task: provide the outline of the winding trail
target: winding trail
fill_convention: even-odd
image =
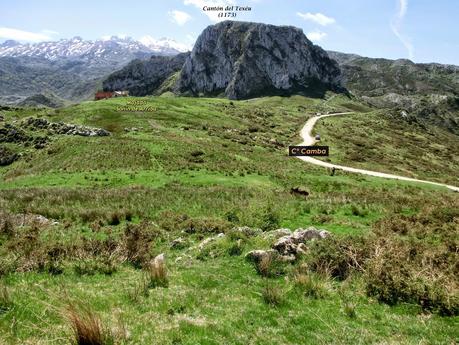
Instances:
[[[459,187],[446,184],[411,178],[390,174],[367,170],[355,168],[333,164],[319,160],[308,156],[303,157],[296,157],[306,162],[316,165],[328,168],[333,168],[340,170],[372,176],[414,182],[423,183],[445,187],[454,191],[459,192]],[[301,130],[300,134],[304,142],[298,145],[305,146],[309,146],[314,145],[316,141],[314,136],[312,134],[313,127],[319,119],[326,117],[352,114],[354,112],[345,112],[341,113],[337,113],[315,116],[309,119]]]

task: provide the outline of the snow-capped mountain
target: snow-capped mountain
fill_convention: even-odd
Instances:
[[[138,41],[128,37],[122,38],[115,36],[108,39],[102,39],[94,41],[88,40],[84,40],[80,37],[74,37],[70,39],[61,39],[60,41],[21,44],[15,41],[9,40],[0,45],[0,56],[19,57],[17,56],[40,57],[52,60],[62,58],[94,59],[101,58],[116,58],[116,56],[129,56],[138,53],[145,53],[161,55],[174,55],[189,50],[189,47],[167,38],[155,39],[150,36],[146,36]]]
[[[153,51],[169,52],[186,52],[191,50],[192,46],[180,43],[172,39],[163,37],[157,40],[152,37],[147,35],[141,38],[139,42]]]
[[[157,40],[149,36],[145,36],[140,40],[135,40],[129,37],[122,37],[112,36],[93,41],[87,40],[77,37],[52,42],[30,43],[23,44],[15,41],[9,40],[0,44],[0,103],[11,104],[20,102],[26,97],[45,94],[58,97],[64,100],[77,101],[93,97],[94,92],[106,76],[123,67],[135,59],[148,59],[153,55],[175,55],[191,48],[170,39],[164,38]]]

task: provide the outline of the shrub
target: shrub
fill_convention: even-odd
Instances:
[[[81,259],[75,263],[74,270],[76,274],[81,276],[84,275],[93,275],[98,274],[111,275],[117,271],[117,266],[115,262],[109,257],[103,257],[101,258],[95,258]]]
[[[264,302],[268,304],[268,305],[275,306],[275,307],[281,305],[283,301],[283,293],[281,289],[277,286],[269,284],[263,288],[262,295]]]
[[[133,303],[139,303],[142,296],[143,297],[148,297],[149,295],[149,285],[145,275],[142,275],[142,277],[139,281],[135,282],[133,287],[129,288],[126,289],[126,294],[129,300]]]
[[[320,241],[314,241],[310,246],[310,251],[308,255],[308,264],[311,270],[324,275],[330,275],[341,280],[345,279],[355,270],[363,271],[367,260],[370,255],[371,245],[370,241],[361,236],[332,236]]]
[[[225,220],[217,218],[188,218],[181,224],[181,228],[186,232],[192,234],[196,233],[200,234],[217,233],[224,233],[228,231],[231,227],[231,223]]]
[[[424,254],[416,252],[416,248],[411,244],[396,240],[392,240],[384,248],[379,247],[378,254],[374,256],[368,264],[365,276],[367,294],[375,297],[380,301],[391,305],[401,302],[416,303],[424,310],[436,312],[442,315],[459,315],[459,297],[455,291],[457,291],[457,280],[454,274],[450,275],[447,270],[439,269],[427,261]]]
[[[0,283],[0,315],[5,312],[11,309],[13,305],[13,302],[10,295],[8,288],[4,285]]]
[[[240,240],[236,240],[238,241],[233,242],[228,249],[228,254],[231,256],[238,256],[242,254],[243,248],[242,241]]]
[[[109,328],[103,325],[100,318],[92,311],[87,307],[77,307],[74,305],[69,305],[65,312],[65,316],[72,330],[72,336],[71,343],[77,345],[110,345],[115,344],[115,339]]]
[[[126,224],[124,231],[124,239],[126,250],[126,254],[128,261],[132,263],[134,267],[139,268],[148,262],[151,258],[151,244],[153,240],[158,234],[158,230],[154,228],[146,222],[138,224]]]
[[[122,216],[120,212],[113,212],[109,217],[108,222],[107,220],[108,225],[110,225],[115,226],[120,224],[122,220]]]
[[[280,227],[280,219],[278,213],[270,206],[268,206],[263,212],[261,216],[261,223],[260,227],[263,231],[267,231],[274,230]]]
[[[256,264],[257,273],[264,277],[276,277],[281,275],[285,273],[286,269],[285,268],[286,264],[279,261],[273,254],[264,255]]]
[[[6,213],[2,212],[0,212],[0,235],[6,235],[7,237],[11,237],[14,233],[15,229],[14,228],[13,222],[10,215]]]
[[[326,290],[323,283],[316,274],[311,274],[297,273],[294,277],[294,282],[296,286],[303,292],[306,297],[317,299],[324,298],[326,295]]]
[[[381,220],[375,226],[374,231],[377,237],[372,246],[373,250],[365,272],[367,294],[376,297],[379,301],[391,304],[401,302],[416,303],[424,310],[437,313],[441,315],[459,315],[459,303],[457,274],[458,222],[459,210],[446,207],[429,207],[422,210],[416,215],[398,215]]]

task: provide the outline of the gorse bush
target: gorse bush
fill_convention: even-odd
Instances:
[[[340,280],[345,280],[353,271],[363,271],[370,254],[369,240],[361,236],[332,236],[323,240],[313,242],[310,247],[310,251],[308,254],[308,264],[311,270],[325,275],[329,275]]]
[[[343,280],[356,272],[364,274],[367,294],[376,297],[379,301],[389,304],[405,302],[418,304],[425,310],[445,315],[459,315],[458,279],[457,252],[459,245],[459,219],[457,210],[449,208],[428,208],[415,215],[397,215],[385,218],[375,224],[373,232],[367,236],[335,236],[311,244],[307,258],[308,266],[311,270]]]

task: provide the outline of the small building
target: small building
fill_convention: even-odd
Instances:
[[[321,139],[320,134],[316,134],[315,139],[316,141],[320,141]]]
[[[112,98],[113,97],[128,97],[129,95],[129,91],[114,91]]]
[[[107,91],[97,91],[95,94],[95,100],[107,99],[113,97],[113,92]]]

